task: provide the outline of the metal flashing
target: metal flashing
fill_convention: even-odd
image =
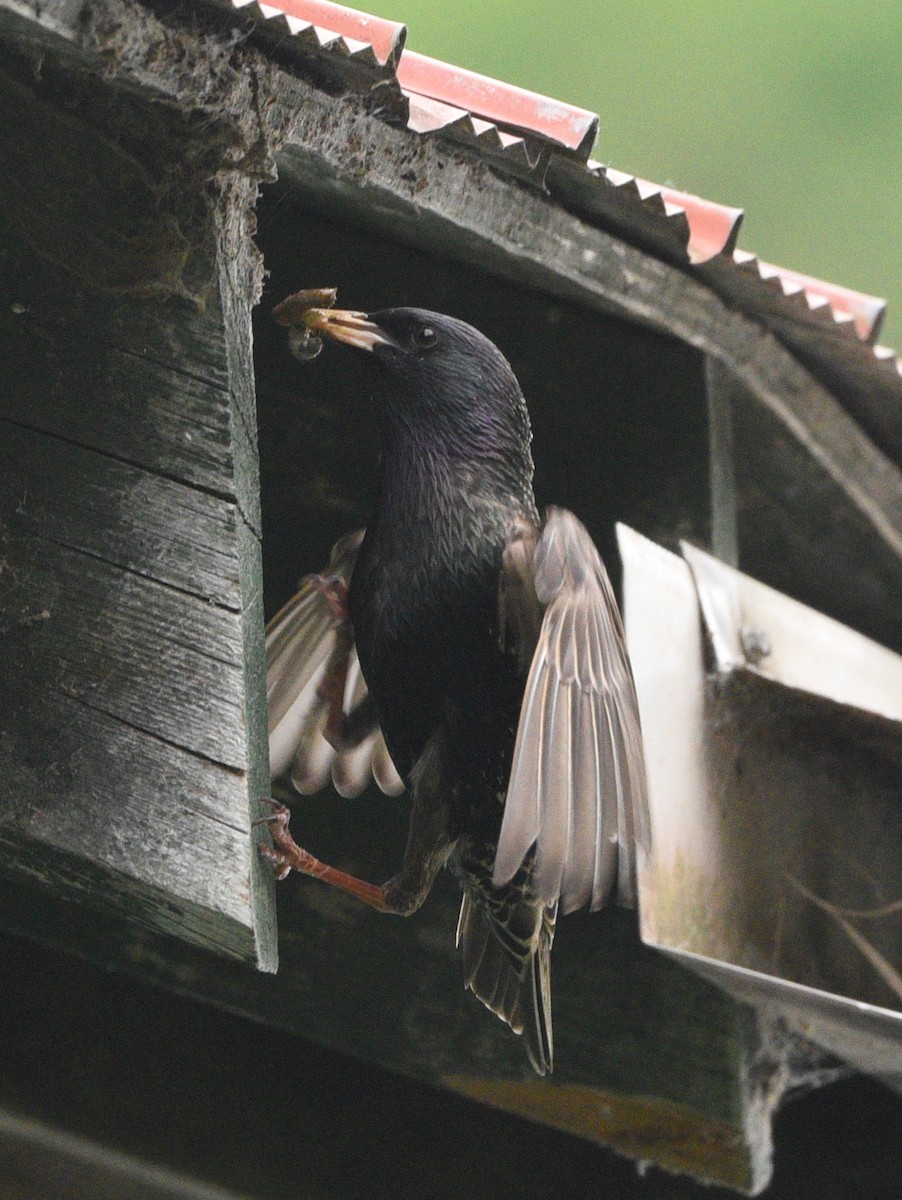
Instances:
[[[888,762],[897,761],[902,748],[902,657],[683,542],[681,557],[618,524],[618,543],[624,564],[625,622],[645,738],[652,829],[651,852],[642,863],[638,885],[642,941],[673,956],[746,1002],[782,1016],[788,1026],[858,1068],[902,1088],[902,995],[880,968],[899,961],[902,934],[884,897],[897,897],[901,878],[898,850],[902,828]],[[867,912],[866,938],[853,927],[861,909]],[[847,867],[866,862],[867,871]]]

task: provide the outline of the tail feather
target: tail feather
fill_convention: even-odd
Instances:
[[[462,952],[464,983],[466,988],[470,988],[481,965],[490,934],[487,921],[474,920],[471,913],[472,901],[468,890],[464,892],[458,925],[456,943]]]
[[[554,932],[556,909],[536,904],[519,895],[510,896],[510,889],[499,889],[497,903],[468,886],[464,891],[458,927],[457,941],[462,952],[465,984],[487,1007],[508,1024],[515,1033],[522,1034],[530,1061],[539,1075],[551,1072],[553,1063],[550,980],[550,953]]]

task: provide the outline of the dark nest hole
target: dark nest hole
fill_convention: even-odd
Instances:
[[[323,569],[334,541],[346,530],[365,525],[375,489],[378,455],[375,423],[366,392],[365,364],[356,353],[330,344],[313,360],[301,363],[289,355],[285,330],[272,320],[272,308],[302,287],[337,287],[339,306],[368,311],[405,304],[450,313],[478,326],[508,356],[526,396],[533,423],[537,502],[569,507],[587,524],[619,590],[620,570],[614,524],[621,520],[669,546],[685,536],[707,546],[710,539],[708,436],[702,355],[684,343],[479,271],[453,257],[395,240],[344,217],[292,183],[281,181],[264,189],[257,208],[257,239],[267,273],[263,297],[254,314],[254,345],[261,470],[264,594],[267,619],[291,596],[302,573]],[[396,868],[404,841],[407,801],[378,798],[379,820],[364,817],[358,801],[345,802],[332,795],[307,802],[294,797],[311,849],[346,856],[361,851],[360,869],[373,879]]]

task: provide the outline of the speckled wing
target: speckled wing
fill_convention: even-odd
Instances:
[[[270,768],[273,779],[290,770],[293,786],[303,794],[312,794],[325,786],[330,777],[337,791],[344,796],[357,796],[375,779],[382,792],[397,796],[404,788],[390,757],[380,730],[376,725],[355,747],[337,753],[323,735],[329,711],[318,690],[337,640],[338,627],[323,591],[314,578],[306,578],[296,594],[267,625],[266,636]],[[334,548],[322,580],[349,583],[364,531],[358,531],[341,538]],[[350,649],[343,710],[347,713],[359,712],[368,695],[355,648]]]
[[[635,898],[637,845],[647,849],[649,834],[648,804],[638,707],[619,610],[604,566],[585,527],[568,511],[551,508],[531,557],[512,546],[505,557],[503,591],[510,597],[501,605],[509,628],[516,609],[521,642],[531,622],[521,614],[530,603],[544,610],[527,678],[493,876],[495,887],[509,882],[535,846],[531,891],[535,898],[550,906],[558,902],[563,913],[587,906],[599,909],[616,889],[618,902],[631,905]],[[522,580],[531,567],[533,597]],[[510,575],[520,580],[511,587]]]

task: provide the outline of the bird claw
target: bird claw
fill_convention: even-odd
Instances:
[[[281,818],[283,813],[290,813],[285,805],[271,797],[266,796],[259,798],[259,804],[268,805],[273,809],[273,813],[268,816],[259,817],[252,822],[253,827],[267,823],[276,818]]]
[[[349,590],[348,583],[342,576],[336,576],[313,575],[308,577],[313,587],[320,591],[327,603],[334,625],[343,625],[349,621],[348,594]]]
[[[275,878],[280,881],[287,877],[292,869],[303,869],[301,864],[309,857],[294,841],[289,831],[290,811],[288,807],[270,797],[263,797],[260,802],[270,805],[273,810],[271,814],[258,818],[252,822],[252,826],[269,825],[274,845],[260,844],[257,849],[260,856],[272,864]]]
[[[258,846],[258,853],[273,865],[274,874],[277,881],[281,881],[293,870],[319,879],[326,883],[354,896],[368,905],[381,911],[396,911],[386,906],[384,889],[359,879],[322,862],[296,844],[289,831],[290,810],[284,805],[268,797],[263,801],[273,807],[272,815],[257,819],[253,824],[269,824],[274,845],[262,844]]]

